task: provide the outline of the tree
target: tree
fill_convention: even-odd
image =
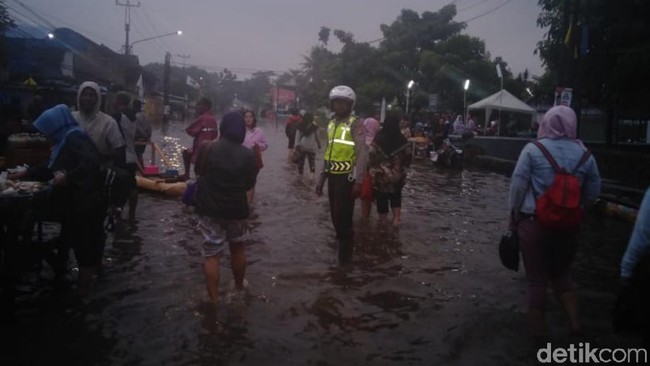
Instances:
[[[650,12],[650,2],[639,0],[626,1],[624,6],[617,2],[602,0],[581,1],[539,0],[539,4],[542,10],[537,21],[539,26],[548,28],[545,38],[538,43],[538,52],[549,72],[555,79],[555,85],[578,87],[585,102],[593,105],[610,106],[620,111],[625,110],[635,113],[641,112],[650,95],[648,88],[642,83],[633,81],[650,79],[650,30],[647,26],[647,16]]]
[[[14,21],[10,16],[9,14],[4,0],[0,0],[0,35],[4,36],[7,30],[11,29],[9,28],[14,28],[16,25]]]
[[[8,29],[16,27],[14,20],[10,16],[4,1],[0,0],[0,68],[4,68],[7,62],[6,58],[5,43],[5,34]]]
[[[436,12],[425,12],[420,16],[417,12],[405,9],[392,24],[381,26],[384,37],[380,49],[389,72],[387,77],[397,91],[404,91],[407,80],[416,80],[418,88],[411,93],[412,101],[410,110],[415,111],[428,105],[428,94],[438,94],[438,109],[460,111],[463,107],[464,92],[462,88],[463,79],[471,79],[473,85],[467,93],[468,99],[479,99],[497,91],[499,86],[494,67],[483,41],[478,38],[460,34],[466,25],[452,20],[456,14],[455,5],[448,5]],[[396,98],[405,107],[405,92],[396,92]],[[504,78],[511,77],[511,73],[505,71]]]
[[[327,46],[329,40],[330,34],[330,28],[323,26],[322,26],[318,34],[319,40],[320,41],[322,42],[324,46]]]
[[[303,56],[304,60],[301,71],[308,83],[308,87],[303,91],[301,96],[305,102],[304,105],[313,110],[319,107],[327,104],[328,92],[331,87],[335,85],[338,81],[337,75],[339,74],[340,67],[340,63],[336,55],[322,46],[313,46],[308,56]]]
[[[353,34],[339,29],[332,31],[339,41],[345,45],[349,44],[354,42],[354,38]]]
[[[368,112],[378,107],[382,97],[389,101],[396,100],[405,110],[406,104],[406,85],[409,79],[417,82],[410,94],[411,112],[428,107],[428,95],[438,94],[439,109],[461,111],[463,106],[462,80],[471,79],[473,84],[468,93],[468,99],[479,99],[499,90],[499,82],[495,70],[495,62],[501,62],[504,76],[504,85],[518,93],[525,91],[525,81],[515,81],[505,61],[500,58],[493,61],[482,40],[478,38],[460,34],[466,25],[453,21],[456,14],[455,5],[448,5],[436,12],[425,12],[420,15],[416,11],[406,9],[389,25],[380,25],[384,37],[379,45],[355,41],[353,34],[340,29],[333,30],[333,35],[344,45],[337,54],[326,49],[330,28],[322,26],[318,35],[320,44],[311,48],[309,55],[305,56],[301,70],[280,76],[278,82],[292,81],[301,99],[301,105],[313,109],[327,105],[328,92],[335,85],[344,84],[353,88],[357,95],[356,109],[360,112]]]

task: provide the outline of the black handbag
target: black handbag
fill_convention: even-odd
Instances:
[[[519,239],[516,231],[507,231],[501,238],[499,245],[499,255],[502,265],[507,268],[514,271],[518,271],[519,265]]]

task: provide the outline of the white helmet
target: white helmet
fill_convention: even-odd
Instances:
[[[353,110],[356,100],[356,96],[354,91],[349,87],[344,85],[335,86],[330,92],[329,95],[330,104],[334,99],[340,99],[347,100],[352,102],[352,108]]]

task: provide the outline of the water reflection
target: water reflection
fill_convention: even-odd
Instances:
[[[239,303],[235,305],[231,304],[221,308],[216,308],[212,303],[204,303],[202,313],[204,317],[201,321],[201,326],[197,335],[199,344],[198,347],[200,363],[206,365],[228,363],[229,361],[242,362],[246,361],[247,350],[254,348],[254,344],[249,335],[246,308],[243,304]]]

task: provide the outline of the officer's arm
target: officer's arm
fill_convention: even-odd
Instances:
[[[354,137],[355,149],[355,168],[353,172],[354,176],[353,177],[357,183],[362,183],[366,173],[368,158],[368,148],[365,142],[365,129],[363,123],[361,119],[357,119],[351,127],[353,132]]]
[[[327,164],[325,161],[327,157],[323,155],[324,162],[323,166],[322,173],[323,174],[327,173]],[[324,150],[322,151],[327,151],[327,147],[329,143],[329,138],[326,138],[325,141],[324,146]]]

